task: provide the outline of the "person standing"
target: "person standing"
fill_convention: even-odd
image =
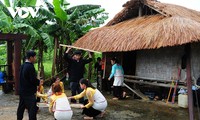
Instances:
[[[68,53],[71,48],[68,48],[64,55],[64,59],[68,62],[68,67],[69,79],[71,92],[72,96],[76,95],[77,91],[79,93],[83,92],[82,91],[81,87],[80,89],[79,81],[82,77],[83,78],[84,73],[85,65],[91,62],[92,60],[92,56],[90,52],[88,52],[89,56],[89,58],[87,59],[83,59],[82,56],[81,51],[78,51],[78,50],[74,52],[72,56],[69,56]],[[79,103],[84,103],[84,99],[83,98],[79,100]],[[76,103],[76,100],[71,100],[72,103]]]
[[[26,52],[26,59],[25,63],[21,66],[20,71],[19,91],[19,103],[17,111],[17,120],[22,120],[25,109],[29,110],[28,111],[29,120],[37,120],[36,114],[37,114],[36,100],[36,96],[37,86],[39,86],[40,81],[37,78],[36,72],[33,64],[36,62],[36,52],[35,52],[31,50]]]
[[[117,59],[115,57],[111,59],[112,68],[111,73],[108,79],[110,81],[113,76],[114,76],[113,89],[113,94],[114,98],[113,99],[115,100],[122,99],[126,97],[126,92],[123,92],[122,88],[124,80],[124,71],[122,67],[119,63]]]
[[[103,73],[102,66],[102,62],[100,57],[97,58],[97,62],[96,62],[94,67],[95,69],[96,77],[97,85],[97,89],[100,89],[98,90],[102,91],[102,71]]]

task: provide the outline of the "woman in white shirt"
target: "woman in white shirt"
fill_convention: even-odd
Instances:
[[[70,97],[67,98],[75,99],[76,99],[76,100],[81,98],[85,96],[87,97],[87,101],[86,99],[83,106],[82,104],[81,107],[83,110],[82,114],[84,114],[87,116],[83,118],[86,119],[92,119],[97,116],[103,117],[103,115],[105,112],[105,110],[107,106],[107,101],[106,99],[99,90],[95,88],[91,85],[89,81],[83,78],[80,81],[80,87],[85,90],[84,91],[77,95]]]
[[[50,98],[49,111],[54,113],[54,116],[56,120],[71,120],[73,114],[73,110],[72,112],[71,107],[68,100],[66,95],[64,95],[66,94],[62,92],[62,88],[61,88],[60,84],[55,84],[52,89],[53,93],[53,94]]]

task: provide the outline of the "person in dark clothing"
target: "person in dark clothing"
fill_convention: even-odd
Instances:
[[[19,91],[19,103],[17,111],[17,120],[21,120],[23,119],[23,115],[26,108],[28,110],[29,120],[37,120],[36,114],[37,112],[36,102],[36,98],[37,86],[38,86],[40,82],[37,78],[36,76],[36,72],[33,64],[36,62],[36,54],[35,52],[31,50],[26,53],[26,59],[25,63],[21,66],[20,71]]]
[[[83,59],[81,53],[81,51],[78,51],[78,50],[74,52],[72,56],[68,55],[68,53],[71,48],[68,48],[64,55],[64,59],[68,62],[68,67],[69,79],[71,92],[72,96],[76,95],[77,91],[78,93],[78,94],[82,92],[82,89],[80,87],[79,82],[81,78],[83,78],[84,73],[85,65],[86,64],[90,63],[92,61],[92,57],[90,52],[88,52],[89,56],[89,59]],[[83,99],[79,99],[79,103],[84,103],[84,99],[82,98]],[[76,100],[72,99],[71,101],[72,103],[76,103]]]
[[[102,91],[102,72],[103,74],[102,66],[102,62],[100,57],[97,58],[97,62],[96,62],[94,67],[95,67],[96,78],[97,84],[97,89],[100,89],[98,90]]]

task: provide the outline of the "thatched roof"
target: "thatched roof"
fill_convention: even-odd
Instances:
[[[131,0],[124,5],[125,8],[112,19],[106,26],[93,30],[89,32],[78,40],[74,45],[74,46],[83,48],[102,52],[121,51],[128,51],[144,49],[154,49],[162,47],[180,45],[193,42],[196,42],[200,40],[200,12],[199,12],[176,5],[166,4],[154,1],[149,0],[145,0],[141,2],[138,0]],[[139,5],[142,9],[142,16],[138,17]]]

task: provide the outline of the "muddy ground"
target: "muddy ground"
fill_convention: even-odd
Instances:
[[[113,101],[112,99],[112,95],[108,95],[104,93],[108,101],[108,108],[107,108],[105,116],[102,118],[95,118],[98,120],[188,120],[188,109],[181,108],[176,105],[178,104],[170,104],[172,103],[166,104],[165,102],[161,101],[152,101],[154,100],[149,101],[145,101],[137,99],[133,99],[133,97],[127,98],[129,99],[123,100]],[[14,93],[4,94],[0,89],[0,120],[16,120],[16,113],[19,100],[17,95],[14,95]],[[40,111],[37,116],[38,120],[54,120],[53,115],[49,113],[47,108],[41,108]],[[83,119],[83,115],[81,115],[81,110],[76,108],[72,108],[73,110],[73,119],[71,120],[81,120]],[[24,120],[28,120],[27,110],[24,115]],[[195,114],[195,120],[199,120],[197,118],[197,114]],[[69,95],[69,90],[65,92]],[[195,113],[197,113],[196,107],[195,109]]]

